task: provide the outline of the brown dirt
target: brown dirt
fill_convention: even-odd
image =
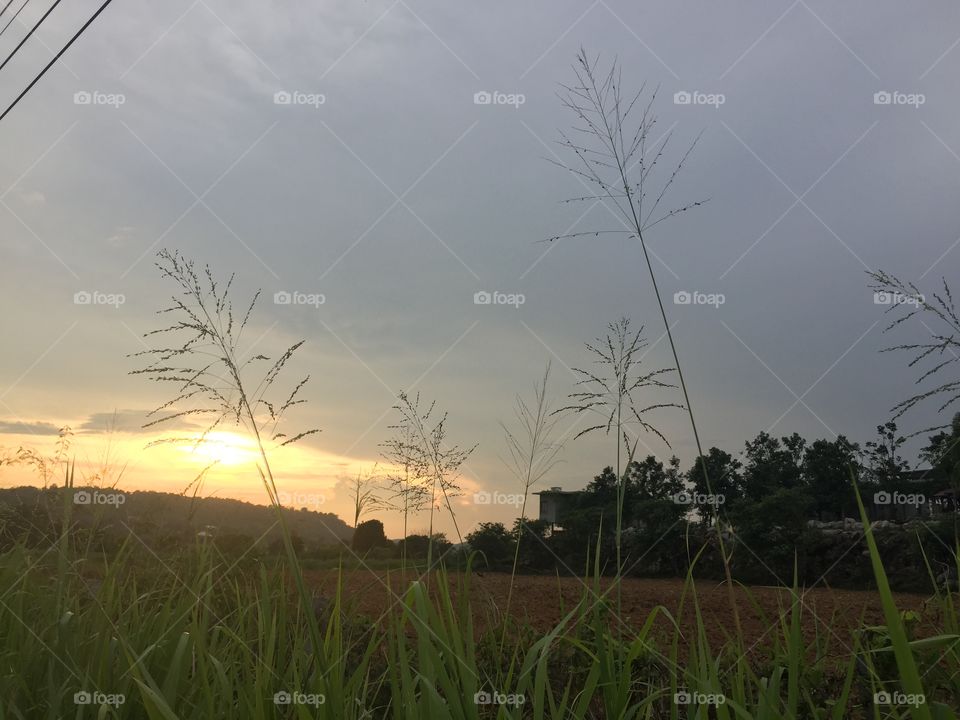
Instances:
[[[853,647],[853,630],[862,625],[883,625],[884,621],[879,595],[873,591],[851,591],[817,587],[802,594],[802,631],[808,642],[818,634],[829,641],[831,654],[844,655]],[[514,586],[511,615],[542,633],[555,626],[587,591],[594,602],[593,581],[570,577],[518,576]],[[740,587],[733,588],[746,646],[769,644],[773,633],[781,632],[778,619],[783,613],[789,621],[790,589],[764,586]],[[662,606],[674,617],[678,616],[684,582],[678,579],[650,579],[628,578],[622,582],[623,624],[638,630],[655,607]],[[345,571],[343,600],[361,613],[376,621],[393,604],[405,585],[399,572]],[[736,633],[727,585],[698,580],[695,590],[711,647],[715,650]],[[471,592],[475,623],[481,629],[505,611],[510,575],[485,572],[471,577]],[[306,572],[308,584],[318,592],[331,597],[336,592],[337,570]],[[685,638],[696,634],[696,621],[689,593],[679,623]],[[928,598],[922,595],[896,594],[898,609],[924,611]],[[672,634],[670,621],[663,617],[654,624],[660,634]],[[464,576],[451,573],[448,579],[454,596]],[[925,636],[934,626],[924,627],[932,619],[925,616],[916,634]],[[615,592],[606,594],[606,601],[615,606]],[[601,594],[611,585],[608,578],[601,581]],[[416,579],[415,575],[407,573],[407,581]],[[625,636],[633,635],[624,627]]]

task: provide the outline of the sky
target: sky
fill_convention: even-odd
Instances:
[[[166,436],[189,437],[195,426],[142,429],[145,413],[169,399],[169,389],[128,373],[143,361],[129,355],[150,347],[173,289],[153,265],[158,249],[177,250],[233,282],[238,306],[262,288],[244,351],[275,356],[301,339],[284,385],[312,376],[285,430],[322,430],[273,456],[280,490],[348,518],[350,478],[371,470],[390,431],[398,391],[418,392],[448,414],[448,441],[476,449],[464,465],[456,511],[464,532],[484,520],[513,521],[518,506],[477,503],[475,492],[517,494],[500,423],[511,421],[516,394],[530,395],[547,362],[552,364],[551,398],[558,408],[590,357],[584,346],[623,315],[649,340],[642,367],[668,367],[673,358],[637,239],[609,233],[544,242],[553,235],[621,228],[606,203],[561,202],[587,194],[578,178],[555,165],[572,159],[556,141],[575,121],[557,97],[582,47],[604,67],[620,62],[624,87],[656,91],[657,140],[672,132],[660,180],[698,135],[696,147],[670,191],[673,205],[707,202],[653,229],[646,237],[705,446],[736,452],[759,432],[869,441],[892,407],[918,389],[907,356],[878,352],[891,344],[925,340],[933,329],[914,323],[883,334],[889,318],[868,287],[867,271],[885,269],[931,293],[957,275],[960,235],[955,207],[960,185],[960,101],[952,81],[960,68],[960,8],[951,3],[846,2],[527,2],[460,6],[431,1],[284,3],[125,0],[113,4],[0,125],[0,296],[4,339],[0,362],[0,448],[27,446],[49,452],[60,426],[74,429],[72,452],[89,478],[106,462],[124,487],[181,491],[214,458],[203,493],[266,503],[248,439],[228,429],[207,454],[148,443]],[[79,1],[57,9],[0,73],[0,104],[7,105],[97,6]],[[578,418],[565,417],[561,461],[539,485],[578,489],[613,460],[614,440],[598,432],[576,439]],[[667,409],[651,417],[671,444],[644,434],[640,452],[692,462],[696,450],[685,413]],[[6,56],[46,8],[30,4],[0,39],[0,55]],[[930,405],[901,418],[901,430],[911,432],[943,422]],[[2,486],[39,482],[25,469],[3,468]],[[512,303],[476,304],[477,292],[500,293]],[[380,513],[390,535],[400,532],[397,513]],[[682,304],[680,292],[717,302]]]

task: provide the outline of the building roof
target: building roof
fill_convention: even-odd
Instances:
[[[938,468],[928,468],[924,469],[918,469],[901,471],[898,477],[912,482],[931,481],[941,481],[946,479],[944,474]]]

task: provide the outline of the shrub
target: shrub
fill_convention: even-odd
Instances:
[[[361,552],[365,552],[374,548],[381,548],[389,546],[390,544],[385,535],[383,524],[380,520],[372,519],[363,522],[358,525],[354,533],[351,546],[354,551]]]

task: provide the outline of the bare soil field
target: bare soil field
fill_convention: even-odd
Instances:
[[[885,625],[879,595],[872,591],[855,591],[816,587],[802,593],[802,630],[808,640],[818,633],[830,639],[830,644],[839,655],[852,646],[852,631],[860,625]],[[589,588],[594,602],[593,580],[571,577],[517,576],[510,614],[541,633],[555,626]],[[621,619],[625,626],[639,628],[656,606],[663,606],[679,623],[685,637],[697,633],[690,592],[686,598],[682,616],[678,616],[684,585],[683,580],[628,578],[623,581]],[[767,644],[772,638],[768,635],[779,631],[778,617],[790,610],[791,594],[790,589],[766,586],[735,587],[733,592],[747,646]],[[374,621],[381,617],[406,585],[399,571],[359,571],[344,572],[344,602]],[[723,584],[711,581],[697,581],[694,587],[711,645],[716,648],[736,633],[728,588]],[[509,574],[485,572],[471,577],[471,592],[475,623],[481,628],[505,611],[510,581]],[[307,583],[317,592],[332,598],[336,588],[337,570],[306,572]],[[896,594],[898,609],[924,612],[927,595]],[[448,579],[455,597],[464,576],[451,573]],[[670,622],[665,616],[655,626],[661,634],[673,633]],[[924,617],[917,629],[917,635],[925,635],[928,618]],[[615,607],[615,594],[611,592],[604,595],[604,601]],[[610,578],[601,579],[601,596],[610,586]],[[406,582],[418,579],[415,574],[407,572]]]

